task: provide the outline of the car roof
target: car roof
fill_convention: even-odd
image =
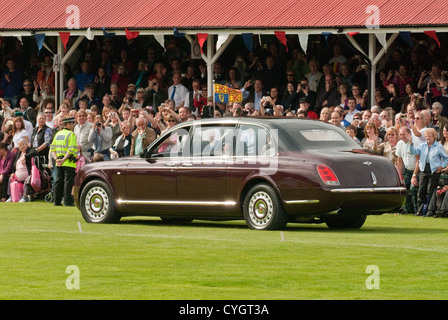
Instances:
[[[331,126],[334,128],[332,124],[325,123],[321,121],[312,119],[302,119],[290,117],[259,116],[248,116],[246,117],[230,117],[208,118],[198,119],[191,123],[198,125],[215,124],[248,123],[263,125],[270,127],[283,128],[285,124],[296,124],[305,129],[311,128],[315,128]]]

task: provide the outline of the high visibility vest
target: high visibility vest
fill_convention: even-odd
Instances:
[[[76,136],[73,132],[65,128],[56,133],[56,134],[50,147],[50,153],[55,152],[58,158],[60,157],[64,157],[68,152],[73,155],[73,156],[63,162],[62,166],[77,168],[76,167],[76,163],[74,160],[78,153]]]

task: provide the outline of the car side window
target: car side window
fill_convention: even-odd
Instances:
[[[193,139],[191,149],[191,154],[195,157],[204,157],[215,156],[230,155],[233,149],[233,145],[235,130],[234,125],[206,125],[196,127],[193,135]]]
[[[152,157],[176,157],[187,156],[190,149],[190,139],[189,132],[191,127],[187,126],[174,130],[157,143],[152,149]]]
[[[237,134],[236,145],[236,155],[239,156],[243,155],[246,156],[262,156],[271,155],[274,148],[274,144],[271,140],[271,136],[268,130],[262,127],[253,125],[248,125],[242,124],[239,129]]]

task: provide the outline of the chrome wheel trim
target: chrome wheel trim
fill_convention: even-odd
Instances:
[[[269,224],[273,216],[274,212],[274,206],[271,198],[269,194],[263,191],[259,191],[254,193],[250,199],[249,203],[248,214],[249,212],[249,217],[253,225],[257,228],[262,228]]]
[[[87,214],[92,221],[98,221],[103,219],[109,210],[110,205],[109,201],[109,197],[106,191],[101,187],[96,186],[91,188],[86,195],[84,205]]]

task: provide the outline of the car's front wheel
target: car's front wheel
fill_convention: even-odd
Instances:
[[[285,228],[288,221],[288,218],[281,204],[279,197],[273,188],[269,184],[257,184],[250,189],[245,198],[243,209],[244,216],[246,223],[250,229],[263,230],[280,230]]]
[[[83,218],[90,223],[117,223],[121,217],[115,207],[115,203],[112,196],[112,193],[108,185],[102,181],[94,180],[87,183],[85,187],[82,189],[80,201],[80,207]]]

